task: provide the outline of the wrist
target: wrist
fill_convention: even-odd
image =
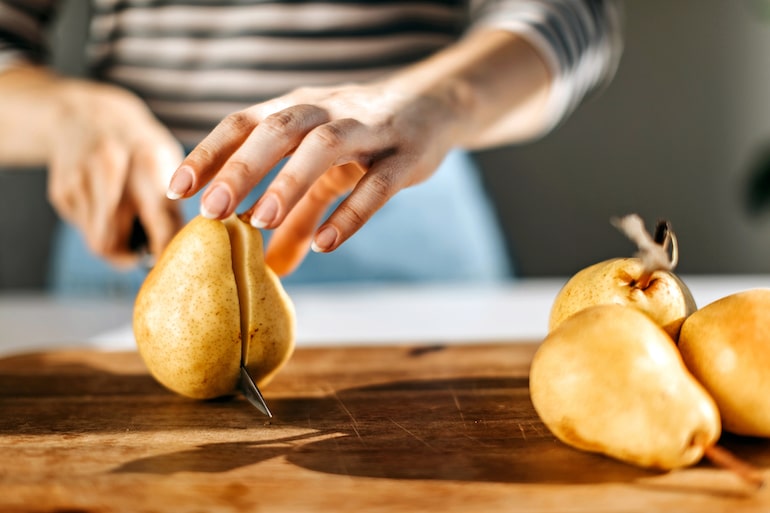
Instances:
[[[445,118],[440,121],[448,124],[454,146],[477,149],[503,143],[518,142],[529,139],[541,132],[546,122],[546,106],[549,95],[551,78],[546,64],[535,48],[526,40],[517,34],[501,29],[481,29],[468,35],[453,45],[425,60],[407,68],[393,77],[393,83],[413,94],[434,98],[442,108]]]
[[[467,137],[472,125],[472,117],[471,113],[475,111],[477,102],[470,84],[460,76],[440,76],[426,69],[422,63],[399,72],[387,80],[385,84],[386,89],[399,97],[399,101],[406,105],[405,111],[412,113],[411,119],[417,120],[440,139],[444,140],[447,150],[462,143]]]

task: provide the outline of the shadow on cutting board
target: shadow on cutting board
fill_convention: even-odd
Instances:
[[[266,397],[275,416],[271,422],[262,417],[242,398],[201,402],[185,399],[165,390],[140,368],[102,369],[61,359],[58,363],[33,361],[44,356],[28,355],[0,360],[0,443],[4,435],[65,436],[75,444],[82,434],[181,432],[183,450],[124,460],[117,456],[112,474],[134,473],[164,475],[181,472],[220,473],[253,466],[257,474],[260,462],[280,457],[299,467],[322,473],[376,478],[518,483],[561,483],[582,484],[632,481],[660,475],[598,455],[575,450],[557,441],[538,419],[529,399],[526,377],[477,377],[396,381],[321,393],[316,397]],[[770,466],[770,444],[763,440],[725,438],[724,445],[738,456],[758,466]],[[23,372],[36,366],[47,369],[42,374]],[[228,441],[200,443],[209,439]]]

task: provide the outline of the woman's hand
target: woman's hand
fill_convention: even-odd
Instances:
[[[49,168],[48,191],[49,198],[59,215],[79,229],[91,251],[118,266],[128,265],[136,261],[138,255],[128,246],[134,221],[137,217],[145,229],[151,254],[159,254],[182,225],[182,220],[178,205],[166,198],[165,191],[169,176],[184,156],[180,146],[171,135],[154,117],[143,102],[132,94],[116,87],[80,81],[60,81],[53,90],[58,106],[58,119],[49,135],[48,164]]]
[[[284,96],[230,115],[186,158],[173,177],[169,189],[171,197],[189,196],[211,181],[201,200],[201,212],[205,217],[221,219],[229,215],[257,183],[286,155],[292,156],[250,212],[251,223],[258,228],[276,229],[267,253],[268,263],[280,274],[288,274],[302,259],[311,245],[317,251],[331,251],[351,236],[397,191],[427,179],[451,148],[458,117],[451,104],[438,95],[406,95],[385,83],[370,85],[351,85],[329,88],[302,88]],[[347,193],[346,198],[316,232],[329,207]]]
[[[169,198],[189,197],[211,182],[201,199],[201,214],[208,218],[224,219],[283,157],[291,156],[261,198],[249,210],[252,225],[275,230],[266,254],[268,264],[281,276],[294,270],[310,248],[324,253],[336,249],[353,234],[398,191],[429,178],[452,147],[463,146],[470,148],[527,139],[541,132],[546,123],[545,105],[550,83],[546,66],[535,50],[519,36],[503,30],[480,30],[453,46],[382,81],[369,84],[311,88],[303,88],[228,116],[199,144],[176,171],[169,185]],[[324,220],[328,208],[344,195],[342,203]]]

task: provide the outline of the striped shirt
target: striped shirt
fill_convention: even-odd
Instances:
[[[555,77],[549,112],[551,128],[568,115],[587,95],[599,88],[613,76],[621,51],[619,8],[612,0],[438,0],[427,1],[347,0],[91,0],[87,58],[91,77],[126,87],[144,99],[158,118],[186,145],[194,145],[227,114],[303,86],[367,81],[429,56],[474,29],[493,26],[521,33],[540,51]],[[0,0],[0,70],[22,64],[47,62],[47,28],[55,18],[56,0]]]

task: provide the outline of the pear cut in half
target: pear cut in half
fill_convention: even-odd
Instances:
[[[139,352],[150,372],[158,382],[178,394],[197,399],[208,399],[234,394],[239,386],[241,361],[257,385],[265,386],[293,354],[295,333],[295,313],[293,304],[277,276],[265,263],[261,232],[233,214],[224,221],[210,220],[199,216],[190,221],[171,241],[141,286],[134,305],[133,330]]]

